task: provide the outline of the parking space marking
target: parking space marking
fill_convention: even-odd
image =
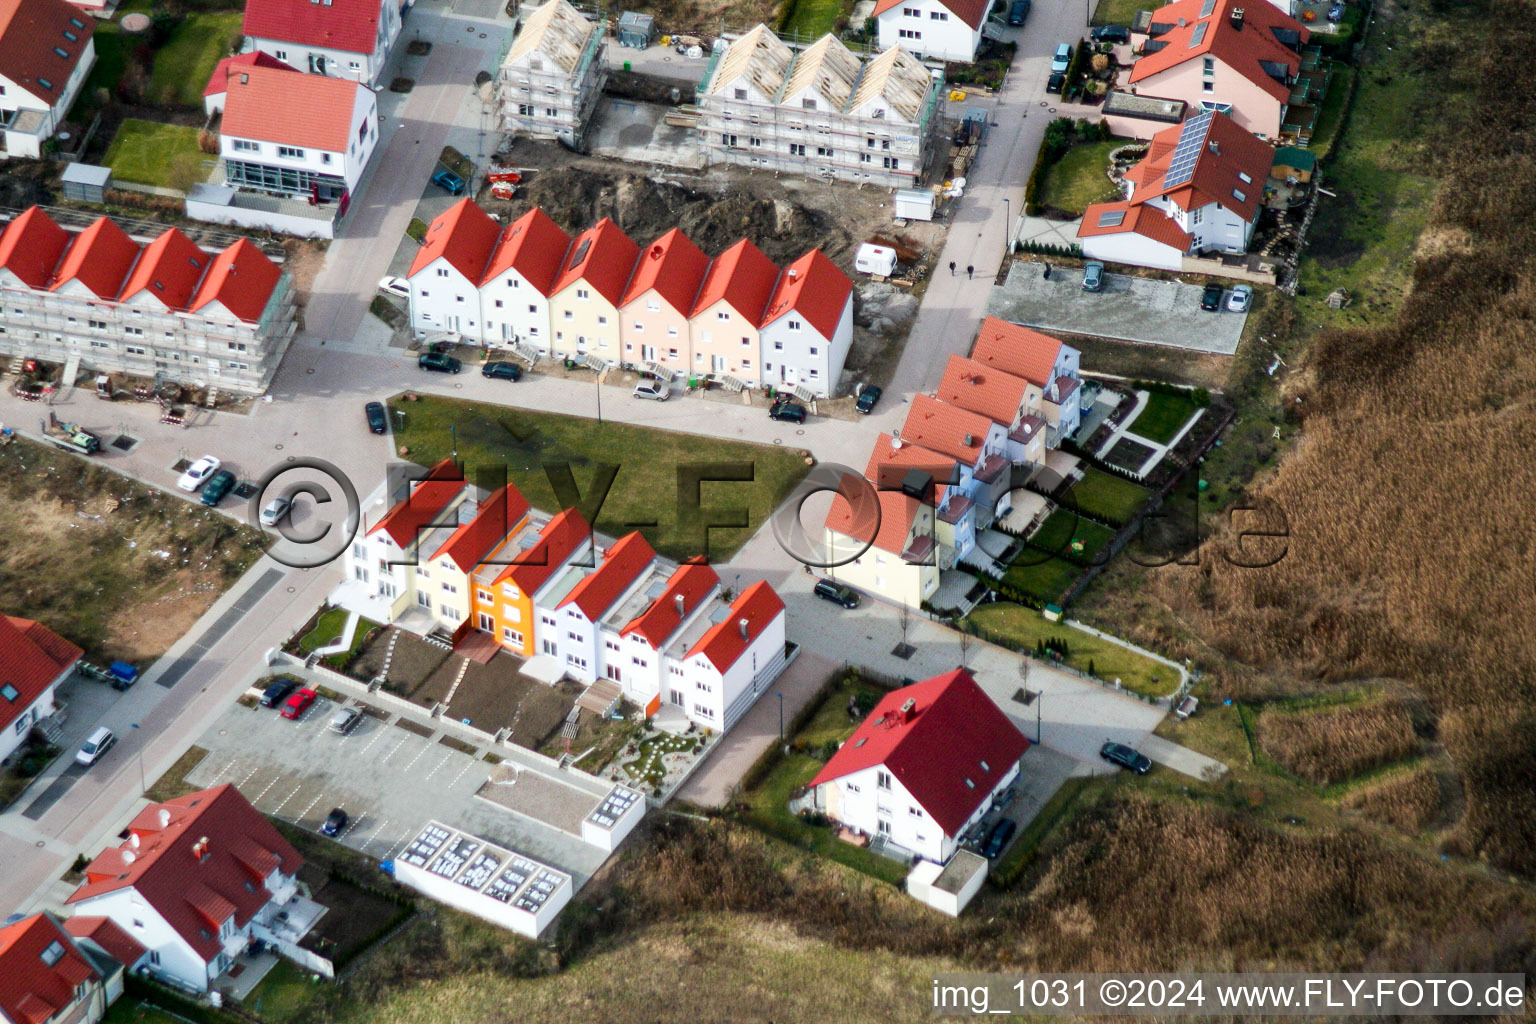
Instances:
[[[381,722],[374,730],[374,735],[362,749],[359,754],[366,754],[371,747],[382,737],[386,734],[386,730]]]
[[[286,797],[274,808],[269,813],[276,815],[281,811],[282,807],[286,805],[290,800],[300,792],[302,788],[302,784],[296,786],[291,793]]]
[[[359,842],[359,848],[366,847],[368,844],[379,841],[380,836],[389,819],[385,818],[380,820],[369,838]]]
[[[445,766],[452,757],[452,753],[445,753],[438,765],[424,775],[423,779],[429,779]]]
[[[260,770],[259,766],[251,768],[253,769],[237,784],[237,788],[243,788],[250,780]]]
[[[309,812],[320,800],[323,795],[323,790],[321,793],[317,793],[314,799],[304,809],[297,817],[301,820],[307,816]]]
[[[256,794],[252,801],[253,804],[258,804],[266,794],[282,777],[281,771],[274,776],[260,792]],[[252,775],[256,774],[254,769]]]
[[[387,765],[390,759],[403,747],[410,737],[409,734],[401,737],[398,745],[381,759],[381,763]]]
[[[409,770],[413,767],[417,760],[430,749],[430,744],[424,744],[414,757],[404,766],[404,770]]]
[[[457,783],[463,776],[467,772],[478,763],[473,760],[469,760],[447,785],[450,787]]]

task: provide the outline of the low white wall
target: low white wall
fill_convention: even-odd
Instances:
[[[189,218],[210,223],[246,228],[264,229],[301,237],[330,239],[334,237],[334,221],[330,219],[319,219],[288,215],[281,213],[199,201],[188,196],[185,204],[186,214]]]

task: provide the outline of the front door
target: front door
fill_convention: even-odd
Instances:
[[[482,612],[478,614],[478,628],[482,631],[494,634],[495,630],[495,624],[492,616],[486,613]]]
[[[712,372],[717,373],[724,373],[726,370],[726,361],[724,357],[719,355],[714,355],[712,358]]]
[[[642,345],[641,348],[642,361],[647,362],[656,362],[656,349],[654,345]]]

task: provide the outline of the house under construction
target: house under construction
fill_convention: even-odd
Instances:
[[[500,67],[497,84],[497,104],[502,131],[540,139],[556,139],[579,149],[607,75],[603,52],[607,21],[591,22],[566,0],[548,0],[528,17]]]
[[[762,24],[738,39],[714,50],[697,94],[702,145],[708,158],[770,170],[894,187],[910,187],[920,182],[936,145],[944,83],[941,70],[931,70],[899,47],[862,61],[830,33],[797,54]]]

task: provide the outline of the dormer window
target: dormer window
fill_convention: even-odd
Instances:
[[[50,968],[54,967],[62,958],[65,951],[63,945],[56,940],[48,945],[40,954],[40,958],[45,965]]]

